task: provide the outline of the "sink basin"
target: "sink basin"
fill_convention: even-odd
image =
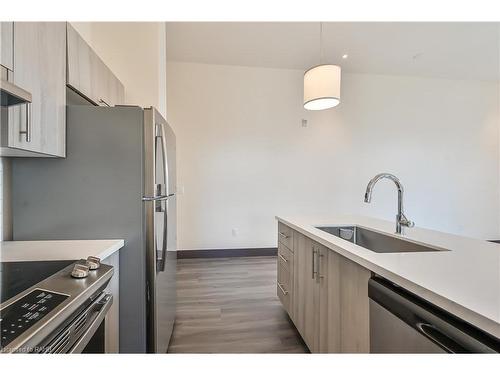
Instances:
[[[316,228],[333,235],[363,247],[374,252],[381,253],[393,253],[416,252],[424,252],[445,251],[447,250],[427,246],[381,233],[357,226],[339,226],[323,227],[321,226]]]

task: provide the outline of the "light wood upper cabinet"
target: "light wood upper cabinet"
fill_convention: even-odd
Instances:
[[[13,47],[14,23],[12,22],[0,22],[0,64],[6,68],[12,71],[13,69],[13,61],[14,45]]]
[[[112,106],[124,103],[124,86],[87,43],[68,22],[67,27],[67,85],[95,104],[103,106],[107,105]]]
[[[31,106],[14,106],[8,108],[8,129],[2,129],[2,136],[6,130],[7,145],[2,140],[2,145],[7,147],[7,151],[2,150],[3,155],[9,155],[10,151],[15,152],[14,156],[65,156],[65,122],[66,90],[65,86],[66,66],[66,42],[65,23],[55,22],[14,22],[14,35],[13,78],[11,82],[31,93],[32,97]]]

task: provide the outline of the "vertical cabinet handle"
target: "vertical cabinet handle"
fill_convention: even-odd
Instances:
[[[313,244],[312,249],[312,279],[315,279],[316,277],[317,272],[316,271],[316,252],[317,252]]]
[[[25,110],[26,108],[25,115],[25,130],[21,130],[18,132],[22,135],[25,134],[25,141],[27,142],[31,142],[32,136],[32,124],[31,107],[31,103],[29,102],[25,104]]]
[[[26,142],[31,142],[32,134],[32,107],[31,103],[27,103],[26,106],[26,130],[27,128],[26,137]]]
[[[322,260],[324,256],[325,255],[320,252],[322,251],[318,251],[317,254],[319,259],[317,265],[318,266],[317,273],[319,279],[325,278],[324,277],[324,275],[321,275],[321,270]]]

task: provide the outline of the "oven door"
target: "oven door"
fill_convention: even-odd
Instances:
[[[47,344],[38,352],[45,353],[80,353],[84,352],[97,353],[104,353],[104,319],[113,302],[113,296],[103,292],[87,307],[80,313],[60,332]]]

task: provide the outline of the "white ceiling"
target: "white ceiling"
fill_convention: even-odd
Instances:
[[[323,38],[324,62],[340,64],[345,72],[379,74],[411,75],[459,79],[497,80],[499,76],[499,23],[383,23],[329,22],[323,24]],[[216,22],[167,23],[167,57],[169,61],[178,61],[277,68],[304,69],[320,63],[319,23],[301,22],[272,23],[254,22],[234,22],[228,23]],[[343,61],[342,54],[348,54],[348,58]]]

